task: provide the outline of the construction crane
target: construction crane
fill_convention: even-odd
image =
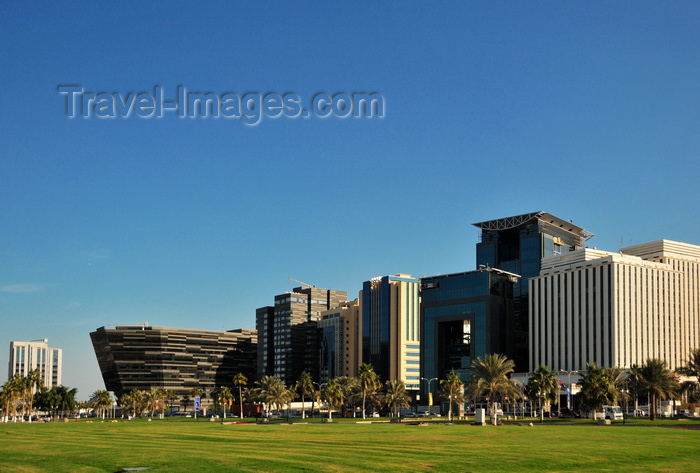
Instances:
[[[305,287],[313,288],[317,288],[316,287],[315,285],[308,284],[290,277],[288,275],[288,278],[289,280],[300,284]]]

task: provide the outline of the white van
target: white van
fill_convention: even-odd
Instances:
[[[623,412],[619,406],[603,406],[604,413],[605,419],[614,420],[623,420],[624,416]]]

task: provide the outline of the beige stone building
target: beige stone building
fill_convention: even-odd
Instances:
[[[320,332],[320,381],[325,382],[339,376],[353,377],[357,375],[361,359],[360,340],[361,340],[359,319],[360,315],[359,306],[359,301],[357,300],[346,302],[339,307],[321,312],[321,319],[318,324]]]
[[[699,311],[700,277],[700,246],[662,240],[655,242],[626,248],[617,253],[586,249],[542,260],[540,276],[530,280],[530,371],[543,364],[554,370],[584,370],[587,363],[628,368],[635,364],[642,364],[649,358],[662,358],[672,370],[681,367],[691,349],[700,346]]]

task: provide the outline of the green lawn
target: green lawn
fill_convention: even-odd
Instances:
[[[152,467],[154,472],[319,471],[341,472],[492,471],[693,471],[700,469],[700,431],[671,426],[700,426],[699,422],[664,421],[653,425],[647,421],[635,420],[632,425],[596,426],[591,421],[550,425],[475,426],[467,424],[447,425],[443,422],[426,425],[394,424],[359,424],[347,422],[321,423],[224,425],[219,422],[172,420],[168,421],[90,422],[0,424],[0,472],[118,472],[123,468]]]

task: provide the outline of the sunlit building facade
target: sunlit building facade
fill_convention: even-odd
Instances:
[[[37,370],[40,372],[43,384],[48,388],[61,385],[62,383],[62,349],[56,348],[50,348],[48,345],[48,339],[33,341],[14,341],[10,342],[10,351],[8,377],[12,377],[16,374],[26,377],[30,371]]]
[[[516,363],[516,371],[526,371],[529,365],[529,279],[540,275],[540,263],[543,258],[560,255],[585,248],[586,240],[594,235],[569,221],[541,211],[477,223],[473,224],[482,230],[476,253],[477,268],[497,268],[520,276],[513,288],[514,309],[512,323],[514,338],[510,357]]]
[[[322,319],[318,322],[320,335],[320,382],[326,382],[339,376],[353,377],[357,375],[360,362],[360,349],[359,316],[360,312],[358,299],[344,304],[337,308],[321,312]]]
[[[323,311],[341,306],[347,299],[347,292],[306,286],[295,288],[290,292],[274,296],[274,306],[260,307],[256,312],[256,326],[259,338],[258,353],[258,378],[261,379],[265,376],[276,376],[289,386],[298,380],[302,372],[309,372],[314,381],[320,379],[320,365],[319,361],[320,338],[318,326]]]
[[[700,246],[664,240],[622,249],[619,253],[585,249],[569,254],[542,260],[541,276],[530,279],[531,346],[530,371],[543,364],[555,370],[585,370],[587,363],[630,369],[634,364],[642,365],[650,358],[661,358],[672,370],[682,366],[690,350],[700,346],[698,333]]]
[[[422,364],[424,382],[420,392],[425,393],[430,390],[434,398],[438,391],[438,380],[444,379],[449,372],[456,371],[463,382],[469,379],[471,362],[478,357],[495,353],[512,356],[514,338],[513,327],[513,288],[519,279],[517,275],[493,268],[486,268],[468,272],[421,278]]]
[[[361,326],[362,340],[362,363],[371,364],[383,383],[389,380],[403,380],[408,391],[417,391],[420,386],[420,280],[404,273],[391,276],[377,277],[363,283],[363,288],[360,294]]]

